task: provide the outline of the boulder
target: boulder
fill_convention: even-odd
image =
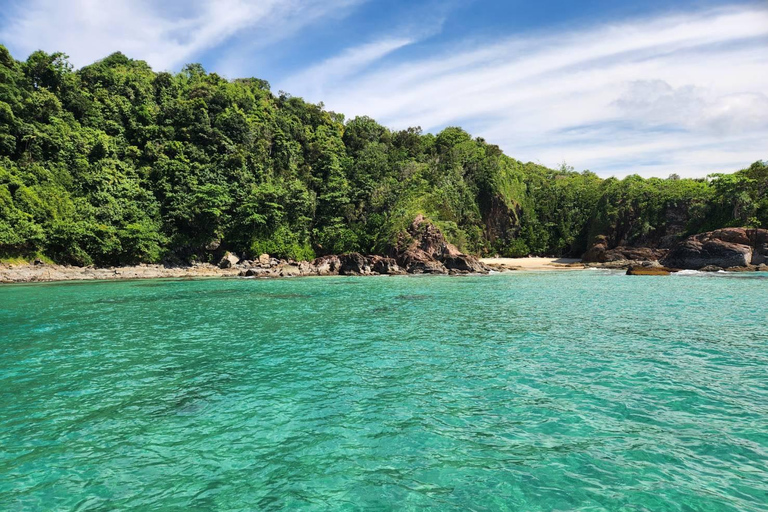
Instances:
[[[283,264],[277,269],[279,277],[296,277],[301,275],[301,270],[298,265],[288,264]]]
[[[258,261],[260,265],[265,266],[269,266],[270,264],[271,259],[269,254],[263,253],[258,256]]]
[[[219,268],[226,269],[234,267],[241,260],[238,256],[230,252],[226,252],[218,264]]]
[[[768,255],[768,230],[760,229],[732,228],[724,228],[691,236],[672,249],[662,262],[665,266],[684,269],[692,269],[696,270],[709,266],[713,266],[725,268],[748,268],[752,265],[758,265],[765,262]]]
[[[314,268],[317,275],[325,276],[332,275],[338,275],[341,268],[341,263],[339,257],[335,255],[329,255],[315,259],[311,264]]]
[[[422,261],[411,261],[406,267],[406,272],[413,274],[447,274],[448,270],[441,262],[434,260],[424,260]]]
[[[260,268],[251,268],[240,274],[248,277],[264,277],[275,276],[270,269]]]
[[[367,256],[373,271],[379,274],[395,275],[404,274],[405,272],[397,263],[394,258],[386,257],[376,255]]]
[[[353,252],[354,253],[343,254],[339,256],[340,264],[340,268],[339,273],[343,275],[370,275],[374,273],[366,257],[359,253]]]
[[[632,266],[627,270],[626,275],[633,275],[656,276],[665,276],[670,275],[671,271],[670,269],[664,267],[648,266]]]
[[[478,260],[478,259],[472,256],[461,254],[444,256],[441,261],[446,268],[450,271],[456,271],[464,273],[473,273],[488,272],[489,268]]]
[[[316,275],[317,273],[316,269],[310,262],[304,261],[300,261],[298,264],[299,272],[300,270],[301,275],[305,276],[310,275]]]

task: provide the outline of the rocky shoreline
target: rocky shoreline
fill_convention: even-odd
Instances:
[[[193,264],[186,266],[168,266],[156,264],[103,268],[38,263],[9,265],[0,263],[0,283],[18,283],[87,280],[109,280],[132,279],[225,277],[247,277],[274,278],[341,275],[356,276],[421,274],[443,274],[447,275],[488,273],[490,269],[470,256],[446,258],[445,262],[438,261],[414,262],[402,268],[394,258],[373,255],[365,256],[358,253],[325,256],[312,261],[294,261],[271,258],[267,255],[259,260],[241,260],[230,253],[224,258],[230,263],[223,263],[218,266],[209,263]]]
[[[224,253],[217,265],[206,263],[183,265],[158,265],[144,264],[133,266],[101,268],[46,264],[40,260],[30,264],[14,265],[0,264],[0,283],[46,282],[51,281],[169,278],[230,277],[253,277],[270,278],[345,275],[359,276],[417,274],[443,274],[448,275],[489,273],[492,269],[473,256],[462,253],[453,245],[447,242],[437,227],[418,215],[397,243],[391,256],[367,255],[356,253],[323,256],[311,261],[298,261],[279,259],[263,254],[254,259],[246,259],[230,252]]]
[[[630,275],[663,275],[681,270],[696,270],[708,272],[727,271],[733,272],[756,271],[768,271],[768,230],[748,228],[725,228],[690,236],[669,248],[659,248],[620,246],[610,248],[605,237],[599,237],[582,258],[587,267],[622,269],[628,269]]]
[[[456,275],[467,274],[486,274],[493,271],[527,270],[525,266],[513,266],[498,258],[484,261],[463,253],[447,241],[437,227],[420,216],[415,219],[389,256],[354,253],[322,256],[312,261],[298,261],[279,259],[263,254],[254,259],[242,258],[230,252],[224,253],[217,265],[206,263],[183,265],[142,264],[134,266],[100,268],[50,264],[39,261],[27,264],[0,264],[0,283],[48,282],[53,281],[175,278],[234,277],[274,278],[341,275],[358,276],[420,274]],[[720,271],[768,271],[768,229],[725,228],[691,236],[669,249],[637,247],[608,247],[604,239],[598,238],[582,260],[550,260],[535,269],[564,270],[595,268],[626,270],[628,275],[664,275],[681,270]]]

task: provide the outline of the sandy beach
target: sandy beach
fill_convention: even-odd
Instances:
[[[532,270],[541,271],[556,270],[560,271],[565,270],[580,270],[585,268],[580,259],[574,258],[555,258],[533,257],[527,257],[523,258],[480,258],[481,262],[495,269],[502,270]]]

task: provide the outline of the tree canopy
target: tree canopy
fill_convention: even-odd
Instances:
[[[0,256],[45,255],[60,263],[110,265],[146,262],[211,260],[217,251],[230,250],[250,256],[265,252],[287,258],[308,259],[321,254],[347,252],[386,253],[417,214],[424,214],[454,243],[467,252],[516,256],[528,254],[580,255],[597,235],[604,235],[615,244],[659,243],[702,230],[737,225],[768,227],[768,165],[762,161],[734,174],[716,174],[707,179],[601,178],[587,171],[579,173],[565,166],[555,170],[509,158],[497,147],[452,126],[433,136],[416,127],[394,132],[365,116],[351,119],[284,93],[272,94],[268,82],[255,78],[227,80],[192,63],[177,74],[156,73],[145,63],[118,53],[75,71],[62,53],[36,52],[19,62],[0,44]]]

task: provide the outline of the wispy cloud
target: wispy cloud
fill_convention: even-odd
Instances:
[[[313,96],[320,89],[327,107],[351,115],[370,115],[395,128],[419,125],[432,131],[454,123],[465,125],[517,158],[555,165],[565,160],[579,168],[589,168],[602,174],[703,175],[710,172],[734,169],[768,155],[768,8],[752,6],[662,16],[614,24],[599,24],[568,32],[536,34],[492,42],[459,51],[452,47],[426,58],[405,61],[352,74],[353,62],[346,73],[305,73],[306,81],[291,80],[293,94]]]
[[[132,57],[145,60],[157,70],[173,70],[193,59],[202,52],[213,48],[247,29],[254,29],[252,40],[265,45],[272,44],[324,16],[358,3],[363,0],[202,0],[155,2],[148,0],[111,0],[107,2],[95,0],[27,0],[8,4],[5,15],[7,23],[0,32],[0,36],[21,58],[37,49],[68,52],[73,64],[78,67],[88,64],[113,52],[120,51]]]
[[[413,38],[394,38],[376,41],[348,49],[338,56],[332,57],[301,72],[283,81],[284,87],[288,92],[301,89],[303,94],[310,98],[322,98],[326,92],[325,86],[329,84],[337,84],[362,71],[368,66],[395,51],[414,42]]]

